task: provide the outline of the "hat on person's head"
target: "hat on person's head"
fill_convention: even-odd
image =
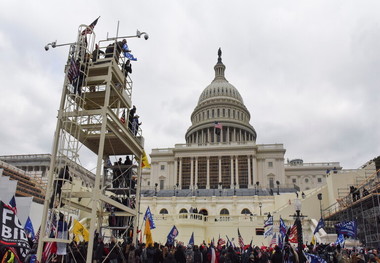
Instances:
[[[134,118],[139,118],[139,115],[135,115]]]

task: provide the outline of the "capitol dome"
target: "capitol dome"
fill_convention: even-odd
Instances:
[[[185,135],[187,143],[199,143],[197,144],[240,142],[256,141],[257,134],[253,127],[249,124],[250,118],[250,114],[243,102],[243,99],[239,92],[225,77],[225,66],[222,62],[221,54],[223,54],[219,48],[218,53],[218,63],[214,66],[215,74],[215,79],[204,89],[199,98],[198,103],[191,116],[192,124]]]

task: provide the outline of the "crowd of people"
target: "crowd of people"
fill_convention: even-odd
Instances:
[[[108,243],[104,243],[102,236],[96,235],[95,237],[92,258],[92,262],[97,263],[103,262],[116,263],[296,263],[309,262],[313,263],[317,262],[336,263],[357,263],[380,262],[380,255],[376,249],[369,249],[359,248],[346,249],[334,244],[323,244],[304,246],[304,250],[301,254],[297,253],[297,249],[292,246],[288,243],[281,248],[277,245],[273,247],[246,245],[242,248],[230,245],[216,246],[212,244],[189,245],[185,246],[181,241],[176,245],[164,245],[156,243],[147,245],[143,242],[135,246],[132,242],[118,242],[115,237],[111,237]],[[72,241],[68,246],[69,254],[59,262],[72,263],[86,263],[88,242],[78,242]],[[52,262],[58,262],[55,256]]]

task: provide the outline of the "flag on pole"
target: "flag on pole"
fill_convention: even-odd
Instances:
[[[287,229],[286,225],[283,219],[280,217],[280,223],[279,230],[279,234],[283,237],[286,235]]]
[[[320,229],[321,229],[325,227],[325,223],[323,219],[324,218],[320,218],[320,219],[313,233],[314,236]]]
[[[147,220],[145,222],[145,227],[144,234],[146,237],[146,245],[148,248],[149,244],[152,244],[153,246],[153,242],[151,230],[150,222],[151,221]]]
[[[76,62],[72,56],[70,59],[70,65],[67,72],[67,76],[69,80],[70,84],[73,84],[76,79],[78,78],[79,74],[79,63]]]
[[[218,123],[220,122],[215,121],[214,126],[215,133],[216,135],[220,135],[222,128],[223,127],[222,124]]]
[[[89,232],[78,220],[74,219],[74,222],[72,232],[75,236],[74,240],[77,242],[80,242],[80,235],[84,241],[88,242],[89,240]]]
[[[297,232],[297,228],[295,223],[289,230],[289,237],[288,241],[291,243],[298,243]]]
[[[13,196],[9,202],[9,206],[12,208],[10,209],[15,213],[13,214],[17,214],[17,210],[15,196]]]
[[[141,168],[151,168],[151,166],[148,159],[147,155],[146,154],[144,150],[143,152],[142,160],[141,164]]]
[[[169,233],[167,237],[167,244],[169,245],[173,245],[176,237],[178,236],[179,232],[175,225],[174,225]]]
[[[345,221],[347,222],[343,222],[336,224],[335,225],[336,233],[346,235],[353,238],[356,238],[357,232],[357,222],[355,221]]]
[[[266,220],[264,220],[264,228],[269,226],[273,226],[273,216],[271,216]]]
[[[125,123],[125,109],[124,109],[121,117],[120,120],[124,125]]]
[[[338,244],[342,247],[344,247],[345,241],[344,235],[342,234],[338,234],[337,237],[337,239],[335,243],[337,246]]]
[[[153,216],[150,210],[149,205],[144,216],[144,220],[147,221],[149,221],[150,225],[150,229],[152,229],[156,228],[153,218]]]
[[[100,16],[92,22],[86,29],[82,31],[81,35],[84,35],[92,33],[94,28],[96,25]]]
[[[277,237],[276,233],[274,233],[271,240],[269,244],[269,248],[270,247],[277,245]]]
[[[35,239],[35,235],[34,230],[32,223],[32,222],[29,216],[28,217],[24,227],[25,233],[26,231],[27,236],[33,240]]]
[[[194,246],[194,232],[192,232],[192,234],[189,240],[188,246],[189,245]]]
[[[238,229],[238,238],[239,246],[242,248],[244,248],[244,244],[243,239],[240,233],[239,228]]]

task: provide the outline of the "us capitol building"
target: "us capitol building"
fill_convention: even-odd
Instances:
[[[186,243],[193,232],[196,244],[208,240],[228,237],[237,240],[238,228],[247,245],[252,239],[254,244],[268,244],[270,237],[265,241],[263,223],[269,213],[274,215],[275,225],[273,230],[278,232],[278,221],[281,216],[290,226],[295,221],[290,215],[294,214],[294,202],[298,195],[303,207],[301,211],[309,216],[303,220],[304,239],[310,241],[312,232],[322,212],[322,207],[328,207],[341,193],[330,194],[335,190],[328,189],[327,182],[330,174],[330,179],[344,173],[348,184],[360,177],[366,176],[367,170],[344,171],[338,162],[303,163],[303,159],[285,160],[284,156],[286,151],[283,144],[256,144],[257,132],[250,123],[251,116],[238,89],[228,82],[225,76],[226,67],[222,61],[221,50],[219,49],[217,63],[214,67],[215,73],[214,79],[203,91],[191,116],[191,125],[185,134],[186,144],[176,144],[173,148],[153,149],[151,153],[151,169],[144,170],[141,183],[140,222],[148,205],[153,214],[157,228],[152,231],[154,241],[165,243],[166,237],[174,224],[179,230],[178,239]],[[326,197],[319,201],[317,196],[320,192]]]

